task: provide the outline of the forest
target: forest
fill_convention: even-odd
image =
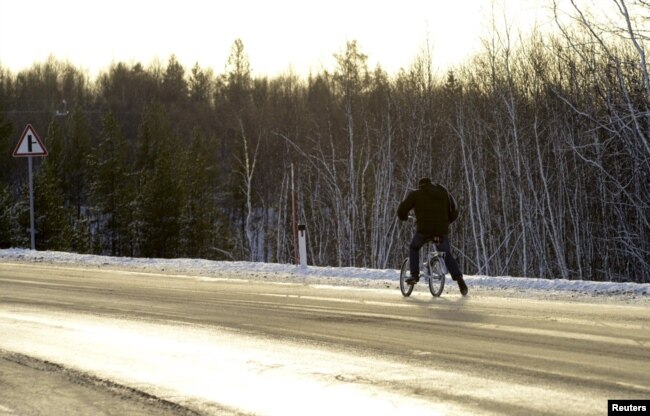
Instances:
[[[173,55],[164,63],[114,63],[94,78],[73,65],[53,57],[14,74],[0,64],[0,247],[30,247],[29,196],[26,159],[11,156],[26,123],[34,125],[50,155],[34,159],[36,249],[137,257],[176,257],[292,263],[296,257],[292,217],[307,227],[308,263],[317,266],[397,268],[407,249],[414,227],[396,219],[396,207],[423,175],[445,185],[459,204],[460,216],[450,231],[454,252],[465,274],[616,281],[650,282],[650,79],[646,54],[650,31],[650,2],[612,0],[610,23],[599,23],[575,6],[570,25],[559,20],[552,34],[534,30],[525,38],[501,29],[485,40],[483,50],[455,68],[439,74],[427,45],[408,67],[390,75],[380,67],[369,68],[363,46],[352,40],[331,55],[335,68],[299,76],[291,71],[273,76],[255,76],[243,42],[237,38],[222,72],[196,64],[186,69]]]

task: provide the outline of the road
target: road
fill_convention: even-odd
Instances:
[[[402,298],[398,289],[369,289],[332,287],[299,283],[268,282],[243,276],[209,279],[196,279],[165,274],[43,264],[0,263],[0,325],[0,331],[11,332],[23,311],[89,316],[104,319],[218,329],[270,341],[276,345],[291,343],[347,356],[360,363],[368,358],[368,369],[337,375],[335,382],[354,385],[431,405],[436,414],[453,413],[460,409],[467,414],[606,414],[608,399],[650,399],[650,339],[648,307],[641,305],[536,300],[494,296],[474,290],[465,298],[459,296],[457,289],[434,300],[421,284],[411,298]],[[19,332],[0,335],[0,351],[23,354],[11,340],[25,335],[24,324]],[[192,402],[169,393],[166,399],[186,405],[175,410],[205,412],[206,407],[193,407]],[[0,393],[0,414],[11,414],[12,402]],[[393,363],[390,372],[383,363]],[[413,370],[418,375],[399,374]]]

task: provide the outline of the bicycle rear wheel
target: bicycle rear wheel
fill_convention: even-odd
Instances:
[[[438,257],[431,259],[431,263],[429,279],[429,287],[431,294],[435,297],[439,297],[442,293],[444,288],[445,280],[445,275],[443,271],[444,270],[441,263],[442,259]]]
[[[413,290],[414,285],[409,285],[404,281],[411,276],[410,269],[410,263],[407,257],[403,262],[401,267],[400,274],[400,288],[401,292],[404,297],[409,297]]]

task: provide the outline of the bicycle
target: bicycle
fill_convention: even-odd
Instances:
[[[443,291],[445,283],[445,277],[447,272],[444,260],[445,256],[444,252],[438,250],[437,246],[441,241],[441,237],[434,235],[422,248],[421,252],[430,245],[433,249],[426,249],[427,256],[420,256],[421,261],[425,257],[420,266],[420,276],[425,278],[428,282],[429,290],[434,297],[439,297]],[[411,276],[410,269],[410,261],[408,255],[402,263],[400,273],[400,289],[403,296],[406,297],[410,296],[414,288],[415,284],[409,284],[405,282]]]

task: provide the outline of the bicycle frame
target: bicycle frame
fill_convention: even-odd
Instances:
[[[439,258],[443,273],[446,274],[448,273],[445,262],[445,258],[446,252],[438,251],[437,244],[435,241],[430,242],[433,244],[435,249],[432,251],[427,251],[427,257],[423,265],[425,267],[429,270],[429,275],[431,274],[429,269],[432,259]]]

